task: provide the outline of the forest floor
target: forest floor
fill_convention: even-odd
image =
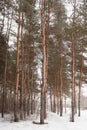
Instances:
[[[6,117],[3,119],[0,118],[0,130],[84,130],[82,129],[87,130],[87,110],[83,110],[85,111],[81,111],[81,117],[77,117],[79,116],[75,115],[75,121],[74,123],[70,122],[70,113],[68,110],[66,115],[65,113],[63,116],[64,117],[61,117],[55,113],[50,113],[49,111],[46,122],[49,124],[39,125],[41,124],[35,124],[31,123],[34,121],[38,121],[35,116],[33,118],[33,116],[28,118],[26,121],[21,121],[17,123],[13,122],[9,120],[8,116],[4,116]]]

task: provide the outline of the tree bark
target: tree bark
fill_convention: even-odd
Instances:
[[[71,122],[74,122],[75,106],[75,38],[73,30],[75,25],[75,19],[76,5],[76,0],[74,0],[74,12],[73,17],[72,30],[71,36],[72,48],[72,93],[71,106]]]
[[[71,106],[71,113],[72,111],[71,116],[71,121],[74,122],[74,113],[75,111],[74,112],[75,108],[74,110],[75,106],[75,87],[74,89],[75,85],[75,47],[74,43],[73,34],[72,35],[72,93]]]
[[[53,111],[53,107],[52,98],[52,89],[50,87],[50,107],[51,113]]]
[[[23,120],[23,95],[24,81],[24,44],[22,40],[21,42],[21,66],[22,64],[21,73],[21,80],[20,93],[20,119]],[[21,40],[23,37],[23,20],[24,22],[23,17],[23,12],[22,15],[22,19],[21,32]]]
[[[4,73],[4,77],[3,90],[2,103],[2,119],[4,116],[5,109],[6,99],[6,82],[7,78],[6,80],[7,76],[7,53],[8,51],[6,47],[5,61],[5,66]]]
[[[81,58],[81,66],[80,71],[79,84],[79,88],[78,101],[78,115],[80,118],[81,113],[80,111],[81,107],[80,109],[81,99],[81,90],[82,82],[82,78],[83,66],[83,55]]]
[[[63,112],[63,86],[62,73],[62,57],[61,48],[61,44],[60,47],[60,116],[62,116]]]
[[[18,30],[17,43],[16,57],[16,81],[14,93],[14,120],[16,123],[19,119],[18,118],[18,93],[19,79],[19,45],[20,31],[20,11],[19,9],[19,13],[18,24]]]
[[[45,26],[46,22],[45,11],[45,0],[42,0],[42,4],[41,17],[41,25],[42,39],[42,58],[43,56],[42,61],[42,79],[41,94],[41,103],[40,118],[40,124],[44,124],[44,120],[45,114],[44,116],[45,108],[44,110],[45,106],[44,102],[45,98],[46,84],[46,38],[45,34],[46,36],[45,28],[46,24]]]

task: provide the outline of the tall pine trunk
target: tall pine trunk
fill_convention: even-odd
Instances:
[[[21,80],[20,93],[20,119],[23,120],[23,95],[24,81],[24,44],[22,40],[21,42],[21,67],[22,65],[21,72]],[[23,26],[24,22],[23,24],[24,19],[23,16],[23,11],[22,14],[22,19],[21,32],[21,40],[23,37]]]
[[[74,122],[75,106],[75,35],[74,30],[75,24],[75,20],[76,6],[76,0],[74,0],[74,11],[73,15],[72,28],[71,38],[72,46],[72,92],[71,105],[71,122]]]
[[[20,10],[19,8],[19,12],[18,25],[18,30],[17,43],[16,57],[16,80],[15,83],[16,81],[15,85],[14,96],[14,120],[16,123],[19,119],[18,118],[18,93],[19,79],[19,45],[20,31]]]
[[[42,79],[41,94],[41,103],[40,118],[40,124],[44,124],[44,120],[45,114],[44,116],[45,108],[45,103],[44,105],[45,101],[44,103],[45,98],[46,86],[46,38],[45,33],[46,35],[45,29],[46,25],[44,24],[46,24],[45,11],[45,0],[42,0],[42,4],[41,15],[41,25],[42,39]]]
[[[75,85],[75,54],[74,50],[75,52],[75,47],[74,43],[73,34],[72,35],[72,93],[71,106],[71,121],[74,122],[74,114],[75,102],[74,103],[75,99],[74,100],[75,96],[74,98],[75,95],[75,87],[74,89]]]

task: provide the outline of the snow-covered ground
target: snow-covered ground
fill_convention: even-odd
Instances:
[[[0,130],[84,130],[82,129],[87,130],[87,110],[85,110],[81,112],[81,117],[77,117],[76,115],[75,120],[75,122],[73,123],[69,121],[70,119],[70,114],[69,112],[65,115],[63,117],[59,117],[59,115],[52,113],[48,113],[48,116],[46,122],[49,124],[41,125],[33,124],[32,121],[34,121],[36,117],[32,118],[34,117],[28,119],[25,121],[21,121],[17,123],[9,121],[10,120],[7,120],[6,116],[5,119],[1,119],[0,117]]]

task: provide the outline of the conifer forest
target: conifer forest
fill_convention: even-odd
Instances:
[[[5,118],[6,115],[12,116],[11,117],[12,122],[19,122],[27,120],[27,118],[35,115],[39,117],[38,121],[31,122],[36,126],[42,124],[49,124],[46,120],[48,116],[48,112],[53,113],[62,118],[69,108],[70,114],[67,120],[69,122],[75,122],[75,115],[81,118],[81,110],[87,110],[87,0],[0,0],[0,120]],[[62,128],[58,130],[63,130]]]

